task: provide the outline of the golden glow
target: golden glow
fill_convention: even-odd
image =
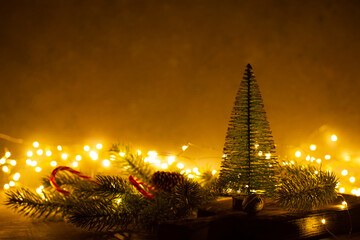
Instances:
[[[74,167],[78,167],[78,162],[73,162],[72,165]]]
[[[39,146],[39,142],[35,141],[34,143],[33,141],[33,146],[34,148],[38,148]]]
[[[37,161],[31,161],[31,166],[35,167],[37,165]]]
[[[309,155],[307,155],[306,160],[307,161],[309,161],[311,159]]]
[[[321,159],[317,159],[316,161],[319,165],[321,163]]]
[[[358,193],[357,189],[352,189],[351,192],[352,194],[356,195]]]
[[[184,164],[180,163],[178,163],[177,166],[179,169],[183,169],[184,168]]]
[[[347,206],[347,202],[345,201],[343,201],[342,204],[343,205]]]
[[[189,173],[188,178],[194,178],[194,175],[190,174]]]
[[[331,141],[333,141],[334,142],[338,140],[336,139],[338,139],[336,135],[332,135],[331,137]]]
[[[190,169],[186,169],[185,171],[187,175],[188,174],[192,172],[191,171]]]
[[[143,153],[139,150],[137,150],[137,155],[141,156],[140,155]]]
[[[94,151],[90,151],[89,155],[92,160],[97,160],[98,158],[98,154]]]
[[[9,172],[9,168],[7,166],[3,166],[2,168],[3,172],[7,172],[5,173]]]
[[[4,189],[6,190],[10,188],[9,184],[4,184]]]
[[[215,175],[217,171],[216,170],[212,170],[212,175]]]
[[[325,224],[327,222],[325,221],[327,220],[323,219],[321,220],[322,224]]]
[[[272,154],[269,153],[265,154],[266,158],[266,159],[270,159],[271,157],[271,155]]]
[[[27,165],[31,165],[31,161],[32,163],[31,159],[27,159],[26,162]]]
[[[1,158],[0,160],[0,164],[5,164],[6,160],[5,158]]]
[[[194,169],[193,167],[193,171],[196,175],[200,175],[199,169],[196,167]]]
[[[82,158],[82,156],[80,155],[78,155],[74,158],[78,161],[80,161]]]
[[[110,162],[108,159],[104,159],[106,160],[103,160],[102,164],[106,167],[109,167],[111,163]]]
[[[171,165],[175,162],[175,156],[169,156],[168,159],[168,164]]]
[[[324,159],[325,158],[327,160],[331,159],[331,156],[329,155],[325,155]]]
[[[6,158],[8,158],[12,155],[11,154],[10,152],[6,152],[5,155]]]
[[[301,157],[301,153],[302,155],[301,151],[297,151],[296,150],[295,155],[297,158]]]
[[[49,150],[47,151],[46,152],[46,156],[51,156],[52,154],[53,153]]]
[[[62,146],[60,145],[57,146],[58,151],[62,151]]]
[[[168,164],[166,163],[162,163],[161,166],[162,169],[167,169],[168,168]]]
[[[259,144],[256,144],[254,146],[256,150],[259,146]]]
[[[96,148],[100,150],[101,149],[103,148],[103,145],[100,143],[99,142],[96,146]]]
[[[41,195],[44,194],[42,192],[44,188],[45,187],[41,185],[40,187],[36,189],[36,192]]]
[[[224,154],[223,153],[222,158],[226,158],[227,156],[228,155]]]
[[[343,187],[342,186],[339,190],[340,193],[344,193],[345,192],[345,188]]]
[[[118,197],[117,204],[119,204],[123,201],[121,200],[123,199],[119,198]]]
[[[64,153],[61,155],[61,157],[64,161],[65,160],[68,158],[68,154]]]
[[[87,151],[85,152],[90,151],[90,146],[86,145],[84,147],[84,151]]]
[[[11,160],[10,163],[13,167],[14,166],[17,164],[16,160]]]
[[[258,155],[261,156],[263,155],[263,152],[261,151],[259,151]]]
[[[314,145],[310,145],[310,149],[311,151],[315,151],[317,147],[315,146],[317,145],[312,144]]]
[[[55,161],[51,161],[50,164],[52,167],[56,167],[57,166],[57,162]]]
[[[346,176],[348,173],[348,171],[346,170],[344,170],[340,173],[344,176]]]
[[[125,152],[121,152],[118,154],[122,157],[124,157],[125,156]]]
[[[352,184],[353,183],[355,182],[355,177],[350,177],[349,180]]]
[[[318,171],[317,170],[313,173],[318,174]]]
[[[188,148],[188,145],[183,145],[182,148],[183,152],[184,151]]]
[[[351,157],[347,155],[344,157],[345,161],[350,161],[351,159]]]
[[[148,155],[152,157],[155,157],[159,154],[155,151],[150,151],[149,150]]]
[[[10,181],[9,184],[11,187],[15,186],[15,182],[14,181]]]
[[[42,168],[40,167],[36,167],[35,170],[37,172],[41,172],[42,170]]]
[[[43,154],[43,150],[41,149],[39,149],[36,151],[37,155],[42,155]]]
[[[18,172],[14,174],[13,179],[14,181],[18,181],[20,178],[20,172],[19,174]]]
[[[32,157],[33,156],[33,152],[32,151],[28,151],[27,154],[28,157]]]

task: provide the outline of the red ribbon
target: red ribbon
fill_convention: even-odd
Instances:
[[[51,174],[49,179],[52,186],[55,187],[56,191],[57,191],[66,195],[67,197],[70,193],[70,192],[63,189],[55,182],[55,177],[57,172],[67,170],[65,171],[69,171],[69,172],[77,175],[78,177],[83,178],[89,181],[91,181],[98,182],[94,180],[89,176],[84,175],[80,172],[73,169],[69,167],[64,166],[60,166],[56,168],[55,168]]]
[[[151,192],[147,191],[142,187],[145,186],[151,191],[155,191],[155,188],[150,185],[147,184],[141,181],[133,176],[130,175],[129,177],[129,181],[134,185],[134,187],[146,197],[153,200],[154,196]]]

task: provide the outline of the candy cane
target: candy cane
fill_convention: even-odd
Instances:
[[[141,186],[145,186],[151,191],[155,191],[155,188],[150,185],[143,182],[133,176],[130,175],[129,177],[129,181],[134,185],[134,187],[146,197],[153,200],[154,196],[151,192],[144,190],[145,189]]]
[[[94,180],[89,176],[83,175],[82,173],[73,169],[69,167],[64,166],[60,166],[56,168],[55,168],[51,174],[49,179],[52,186],[55,187],[56,191],[57,191],[66,195],[66,196],[70,194],[70,192],[63,189],[55,182],[55,176],[57,172],[61,171],[65,171],[65,170],[70,172],[71,173],[76,174],[78,177],[83,178],[89,181],[93,181],[98,183],[99,182]]]

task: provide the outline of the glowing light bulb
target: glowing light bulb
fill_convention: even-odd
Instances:
[[[355,182],[355,177],[350,177],[349,180],[352,184],[353,183]]]
[[[342,204],[343,205],[347,206],[347,202],[345,201],[343,201]]]
[[[8,158],[12,155],[11,154],[10,152],[6,152],[5,155],[6,158]]]
[[[46,152],[46,156],[51,156],[52,154],[53,153],[49,150],[47,151]]]
[[[84,151],[87,151],[85,152],[90,151],[90,147],[87,145],[84,146]]]
[[[329,155],[325,155],[325,159],[328,160],[332,157]]]
[[[254,146],[256,150],[259,146],[259,144],[256,144]]]
[[[321,220],[322,224],[325,224],[327,222],[325,221],[327,220],[323,219]]]
[[[155,157],[159,154],[155,151],[150,151],[149,150],[148,155],[152,157]]]
[[[31,165],[31,161],[32,163],[31,159],[27,159],[26,162],[27,165]]]
[[[168,168],[168,164],[166,163],[162,163],[161,166],[162,169],[167,169]]]
[[[301,157],[301,151],[297,151],[296,150],[295,155],[297,158]]]
[[[125,152],[121,152],[118,154],[122,157],[124,157],[125,156]]]
[[[36,151],[37,155],[42,155],[43,154],[43,150],[41,149],[39,149]]]
[[[9,172],[9,168],[7,166],[3,166],[2,168],[3,172],[7,172],[5,173]]]
[[[42,168],[40,167],[36,167],[35,170],[37,172],[41,172],[42,170]]]
[[[338,139],[336,135],[332,135],[331,137],[331,141],[333,141],[334,142],[338,140],[336,139]]]
[[[14,166],[17,164],[16,160],[11,160],[10,163],[13,167]]]
[[[321,163],[321,159],[317,159],[316,161],[319,165]]]
[[[6,160],[5,158],[1,158],[0,160],[0,164],[5,164]]]
[[[105,160],[104,159],[102,163],[105,167],[109,167],[111,163],[110,162],[110,161],[106,159]]]
[[[358,191],[356,190],[358,189],[352,189],[351,192],[352,194],[356,195]]]
[[[19,174],[18,172],[14,174],[13,179],[14,181],[18,181],[20,178],[20,172]]]
[[[340,193],[344,193],[345,192],[345,188],[343,187],[342,186],[339,190]]]
[[[193,167],[193,171],[196,175],[200,175],[199,169],[196,167],[194,169]]]
[[[263,152],[261,151],[259,151],[258,155],[261,156],[263,155]]]
[[[50,164],[52,167],[56,167],[57,166],[57,162],[55,161],[51,161]]]
[[[78,155],[74,158],[78,161],[80,161],[82,158],[82,156],[80,155]]]
[[[96,146],[96,148],[100,150],[101,149],[103,148],[103,145],[100,143],[99,142]]]
[[[177,166],[179,169],[183,169],[184,168],[184,164],[180,163],[178,163]]]
[[[39,146],[39,142],[35,141],[34,143],[33,141],[33,146],[34,148],[38,148]]]
[[[11,187],[15,186],[15,182],[14,181],[10,181],[9,184]]]
[[[313,173],[318,174],[318,171],[317,170]]]
[[[314,145],[310,145],[310,149],[311,151],[315,151],[317,147],[315,146],[317,145],[312,144]]]
[[[269,153],[265,154],[266,158],[266,159],[270,159],[271,157],[271,155],[272,154]]]
[[[78,162],[73,162],[72,165],[74,167],[78,167]]]
[[[65,160],[68,158],[68,154],[64,153],[61,155],[61,157],[64,161]]]
[[[9,184],[4,184],[4,189],[6,190],[10,188]]]
[[[222,158],[226,158],[227,156],[227,154],[223,154],[222,157]]]
[[[171,165],[175,162],[175,156],[169,156],[168,159],[168,164]]]
[[[193,174],[189,174],[188,177],[189,178],[194,178],[194,175]]]
[[[90,151],[89,155],[92,160],[97,160],[98,158],[98,154],[94,151]]]
[[[28,151],[27,154],[28,157],[32,157],[33,156],[33,152],[32,151]]]
[[[186,169],[186,174],[192,173],[191,172],[191,170],[190,169]]]
[[[217,171],[216,170],[212,170],[212,175],[215,175]]]
[[[140,155],[143,153],[139,150],[137,150],[137,155],[141,156]]]
[[[32,161],[31,164],[31,166],[35,167],[37,165],[37,161]]]
[[[348,171],[346,170],[344,170],[340,173],[344,176],[346,176],[348,173]]]
[[[60,145],[57,146],[58,151],[62,151],[62,146]]]
[[[189,147],[187,145],[183,145],[182,148],[183,152],[184,151]]]
[[[120,197],[117,201],[117,204],[119,204],[123,201],[122,200]]]
[[[309,161],[311,159],[309,155],[307,155],[306,160],[307,161]]]

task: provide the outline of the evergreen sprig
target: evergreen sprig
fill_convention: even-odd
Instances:
[[[308,211],[328,204],[335,200],[337,196],[336,186],[338,182],[336,175],[332,172],[319,169],[311,165],[304,166],[292,165],[286,165],[283,169],[283,175],[280,186],[278,187],[275,199],[278,205],[287,210],[298,211]]]

